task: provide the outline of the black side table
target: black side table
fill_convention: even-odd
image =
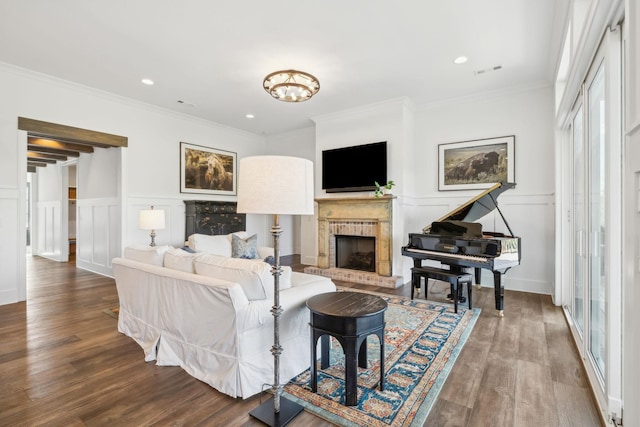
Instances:
[[[387,308],[387,303],[381,298],[374,295],[356,292],[332,292],[314,296],[308,300],[306,304],[311,313],[310,319],[311,333],[311,350],[310,385],[313,392],[317,392],[317,341],[321,337],[321,369],[329,367],[329,336],[333,336],[340,342],[345,354],[345,406],[357,406],[357,366],[367,368],[367,336],[373,334],[377,335],[380,341],[380,390],[384,390],[384,313]]]

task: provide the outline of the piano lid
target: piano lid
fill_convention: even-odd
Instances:
[[[497,208],[497,199],[500,194],[509,189],[515,187],[515,183],[503,182],[505,183],[498,183],[464,204],[458,207],[441,218],[436,221],[441,222],[449,220],[454,220],[468,222],[475,222],[486,215],[490,213]],[[424,230],[428,230],[431,226],[427,226]]]

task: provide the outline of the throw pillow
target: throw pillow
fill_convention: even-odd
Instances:
[[[244,239],[234,234],[232,236],[232,257],[235,258],[257,259],[260,258],[257,249],[257,235],[255,234]]]
[[[231,242],[227,235],[215,235],[193,234],[188,237],[188,247],[195,252],[203,252],[215,254],[223,256],[231,256]]]
[[[171,247],[167,245],[159,246],[131,245],[124,248],[124,258],[159,266],[163,266],[163,261],[166,251]]]
[[[228,281],[239,283],[248,299],[251,300],[259,300],[273,297],[274,281],[270,265],[260,260],[251,260],[245,259],[224,257],[216,255],[215,254],[198,254],[194,260],[194,268],[196,274],[212,277]],[[290,267],[284,266],[282,272],[279,283],[281,291],[292,286],[291,281],[292,272]]]
[[[194,273],[193,261],[197,254],[188,252],[182,249],[177,249],[171,248],[165,253],[164,260],[164,267],[189,273]]]

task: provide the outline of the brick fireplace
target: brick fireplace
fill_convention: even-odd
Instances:
[[[335,279],[365,284],[395,288],[402,285],[402,277],[392,276],[392,219],[393,197],[387,196],[382,198],[369,197],[347,198],[328,198],[316,199],[318,206],[318,267],[305,267],[305,272],[322,275]],[[364,271],[359,269],[343,268],[336,267],[336,236],[370,237],[374,239],[374,271]]]

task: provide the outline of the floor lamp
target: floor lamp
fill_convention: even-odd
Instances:
[[[251,416],[270,426],[285,426],[304,409],[301,405],[282,397],[283,386],[280,382],[280,355],[283,351],[279,341],[279,318],[282,312],[279,300],[279,279],[281,274],[279,244],[279,238],[282,231],[279,224],[279,215],[313,215],[313,165],[311,161],[299,158],[282,156],[257,156],[240,159],[237,211],[241,213],[273,214],[273,225],[271,229],[274,245],[274,263],[272,269],[274,280],[274,304],[271,311],[274,318],[274,343],[271,350],[274,358],[274,383],[270,386],[273,397],[250,412]]]

